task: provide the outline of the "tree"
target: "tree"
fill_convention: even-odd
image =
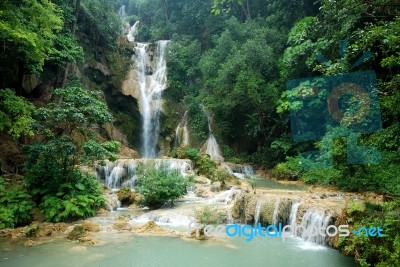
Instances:
[[[102,191],[99,182],[89,174],[82,173],[79,166],[86,163],[93,163],[93,159],[101,159],[105,157],[115,159],[113,153],[119,151],[119,144],[112,142],[98,143],[95,134],[95,128],[113,119],[108,112],[105,103],[100,100],[96,92],[86,90],[78,83],[73,83],[67,87],[56,89],[54,93],[55,100],[45,108],[38,108],[37,131],[42,134],[42,141],[30,145],[26,148],[27,158],[25,165],[25,180],[39,206],[44,212],[48,220],[57,221],[64,220],[74,217],[85,217],[95,215],[95,209],[105,204],[101,195]]]
[[[23,68],[17,71],[24,72],[25,69],[33,73],[37,74],[41,72],[44,63],[53,50],[52,44],[57,37],[57,33],[62,29],[63,22],[60,11],[55,4],[48,0],[39,1],[35,0],[13,1],[5,0],[0,2],[0,38],[3,44],[2,46],[7,52],[5,61],[10,62],[16,59]]]

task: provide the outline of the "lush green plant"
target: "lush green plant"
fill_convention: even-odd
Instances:
[[[358,208],[350,207],[347,214],[354,229],[358,229],[362,227],[368,228],[373,227],[381,227],[383,230],[384,237],[378,237],[366,236],[365,234],[357,235],[351,235],[341,240],[340,247],[346,254],[355,255],[360,266],[364,267],[377,266],[379,267],[400,266],[400,238],[399,234],[400,228],[400,204],[399,200],[394,201],[378,204],[366,203],[365,208]]]
[[[215,208],[209,208],[211,207],[207,206],[206,207],[198,209],[195,212],[195,216],[198,222],[202,224],[207,225],[214,224],[214,225],[218,224],[222,224],[224,221],[225,216],[223,212],[214,207]]]
[[[6,61],[17,60],[25,65],[26,69],[35,73],[40,73],[45,61],[53,50],[53,42],[57,37],[57,33],[62,29],[63,21],[61,12],[54,3],[48,0],[36,1],[38,0],[29,0],[18,2],[5,0],[0,3],[1,16],[0,25],[0,38],[4,43],[4,49],[7,49],[5,55]]]
[[[106,122],[110,122],[112,118],[108,112],[105,103],[98,99],[98,94],[84,89],[78,84],[73,84],[68,87],[55,90],[54,94],[57,100],[49,104],[47,108],[38,109],[38,123],[37,128],[44,138],[42,142],[38,142],[26,147],[27,159],[24,166],[26,182],[32,194],[49,221],[59,221],[74,218],[93,216],[98,208],[104,203],[100,186],[96,178],[85,173],[81,173],[78,166],[85,163],[92,163],[96,159],[102,159],[107,157],[111,159],[115,158],[113,153],[120,149],[120,144],[116,141],[99,144],[95,139],[95,128]]]
[[[223,152],[223,154],[226,161],[238,164],[242,163],[243,161],[233,150],[230,146],[226,145],[224,145],[222,146]]]
[[[141,200],[141,204],[147,206],[154,208],[159,208],[164,204],[168,202],[174,203],[172,202],[182,196],[186,193],[187,180],[178,171],[169,169],[166,167],[161,167],[157,169],[153,167],[147,167],[142,170],[137,181],[137,191],[143,195],[143,199]]]
[[[216,171],[217,167],[216,163],[211,159],[209,155],[205,154],[200,154],[198,158],[195,162],[195,168],[197,169],[197,173],[201,175],[204,175],[208,177],[211,177],[214,172]]]
[[[211,174],[210,179],[213,181],[217,181],[221,182],[221,185],[224,186],[228,180],[230,180],[232,178],[230,174],[225,171],[221,170],[216,170]]]
[[[23,97],[16,96],[14,91],[10,89],[0,89],[0,131],[6,130],[14,139],[18,139],[23,133],[29,136],[33,136],[34,133],[32,127],[35,121],[32,117],[35,111],[35,107],[30,103],[26,101]]]
[[[296,157],[286,157],[286,162],[280,163],[276,165],[272,172],[273,177],[280,180],[286,179],[291,180],[296,180],[300,179],[301,175],[302,175],[303,171],[300,164],[300,159]]]
[[[29,222],[31,218],[33,213],[32,209],[34,208],[35,204],[32,200],[30,195],[24,187],[20,185],[11,185],[5,182],[1,176],[0,178],[0,229],[8,227],[12,227],[20,225]]]
[[[96,215],[97,209],[105,205],[105,200],[102,194],[102,187],[95,177],[87,173],[81,173],[77,171],[74,171],[72,177],[70,177],[70,181],[63,184],[59,185],[58,192],[45,195],[42,199],[41,203],[39,207],[48,221],[58,222],[73,219],[91,217]]]

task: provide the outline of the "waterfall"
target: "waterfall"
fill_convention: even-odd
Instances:
[[[154,68],[152,71],[150,58],[148,53],[150,44],[138,43],[135,48],[136,58],[135,62],[140,91],[140,95],[139,104],[143,118],[142,139],[142,156],[146,158],[156,158],[157,156],[156,148],[158,141],[160,128],[159,121],[159,117],[162,106],[162,91],[166,89],[166,62],[164,56],[168,41],[156,41],[155,61]]]
[[[212,117],[210,113],[208,112],[203,104],[200,104],[200,106],[207,117],[208,123],[209,136],[207,140],[201,149],[202,152],[206,154],[210,155],[211,159],[215,161],[224,161],[220,148],[217,142],[213,133],[211,125],[212,121]]]
[[[252,166],[248,165],[241,164],[237,164],[226,162],[228,163],[221,163],[222,168],[223,168],[230,174],[240,179],[244,179],[246,177],[250,177],[255,175],[254,171]]]
[[[127,36],[127,40],[128,38],[129,42],[134,42],[135,40],[135,36],[137,35],[139,28],[139,21],[136,21],[134,25],[131,28],[130,26]]]
[[[279,208],[281,200],[279,199],[281,198],[278,198],[275,203],[274,210],[272,218],[272,224],[277,225],[278,223]]]
[[[124,21],[125,21],[126,17],[125,5],[123,5],[119,8],[118,13],[118,14],[121,20]]]
[[[331,215],[316,211],[310,208],[305,214],[302,219],[301,225],[303,229],[302,230],[301,231],[300,236],[306,241],[322,245],[326,245],[330,239],[327,235],[323,236],[319,233],[319,228],[324,234],[332,219]],[[318,234],[312,236],[306,233],[315,228],[314,232],[318,230]],[[308,229],[307,231],[304,229]]]
[[[288,224],[293,227],[296,225],[297,213],[298,209],[300,205],[300,202],[296,202],[298,203],[294,203],[291,208],[289,219],[289,223]]]
[[[171,170],[175,170],[183,176],[188,176],[194,174],[192,162],[190,160],[178,159],[121,159],[114,162],[106,161],[105,160],[104,165],[97,164],[95,167],[97,177],[104,185],[111,189],[115,189],[116,190],[122,187],[127,187],[133,189],[135,184],[136,179],[138,178],[137,173],[138,168],[143,167],[153,167],[157,169],[164,167]]]
[[[256,227],[258,223],[260,218],[260,213],[262,205],[262,202],[259,200],[257,200],[255,208],[254,223],[254,224]]]
[[[181,121],[178,125],[175,132],[175,147],[178,147],[179,145],[188,146],[190,142],[189,141],[189,133],[187,125],[188,119],[188,112],[186,111],[183,116]]]
[[[113,193],[111,194],[107,194],[105,198],[106,200],[106,204],[108,208],[109,211],[113,211],[118,210],[121,206],[121,202],[119,200],[117,195]]]
[[[139,109],[142,116],[141,149],[141,155],[145,158],[155,158],[158,156],[157,147],[160,130],[160,113],[162,109],[162,92],[167,88],[167,69],[165,57],[167,45],[170,41],[164,40],[158,41],[154,44],[136,42],[135,38],[139,30],[139,20],[134,25],[130,26],[128,22],[126,27],[127,31],[126,35],[129,42],[131,42],[134,48],[134,56],[132,57],[133,65],[127,77],[122,86],[122,90],[125,95],[130,95],[134,97],[138,100]],[[122,18],[123,16],[123,6],[120,9]]]
[[[210,132],[209,137],[206,142],[203,146],[202,149],[203,153],[210,155],[211,159],[215,161],[224,161],[224,159],[222,156],[222,154],[218,144],[213,134],[211,133]]]

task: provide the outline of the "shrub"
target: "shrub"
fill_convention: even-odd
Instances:
[[[48,221],[58,222],[72,219],[85,218],[96,215],[97,209],[105,205],[105,200],[102,194],[102,187],[95,177],[89,174],[76,171],[74,173],[75,183],[65,183],[60,185],[57,193],[51,193],[44,196],[39,207]]]
[[[326,169],[313,169],[305,171],[303,175],[302,176],[302,180],[307,183],[315,183],[324,185],[335,184],[342,177],[342,173],[338,170],[333,168],[330,168]]]
[[[35,111],[35,107],[30,103],[26,101],[23,97],[17,96],[16,97],[15,92],[10,89],[0,89],[0,131],[6,130],[14,139],[18,139],[23,133],[29,136],[33,136],[34,134],[32,126],[35,121],[32,117]]]
[[[183,196],[186,192],[187,180],[179,172],[175,170],[171,170],[166,167],[161,167],[157,169],[153,167],[145,168],[139,175],[139,179],[137,181],[137,192],[141,193],[143,197],[139,204],[154,208],[158,208],[168,202],[172,202],[178,198]]]
[[[224,217],[225,217],[224,213],[220,211],[216,208],[211,208],[207,206],[207,207],[201,209],[197,209],[195,212],[196,219],[197,219],[199,223],[207,225],[212,224],[222,224],[224,221]]]
[[[209,155],[205,154],[200,154],[195,164],[196,169],[197,167],[197,173],[201,175],[204,175],[211,178],[213,173],[216,171],[216,163],[211,159]]]
[[[303,171],[301,168],[300,163],[300,159],[296,157],[287,157],[285,162],[277,164],[273,170],[272,173],[275,178],[279,180],[287,179],[292,180],[299,180]]]
[[[9,186],[0,176],[0,229],[8,227],[14,227],[14,226],[29,222],[32,216],[32,210],[36,204],[31,200],[31,197],[23,186],[17,185]]]
[[[355,255],[359,265],[363,267],[374,266],[383,267],[396,266],[400,266],[400,237],[398,234],[400,231],[400,200],[383,203],[379,205],[366,203],[365,208],[357,208],[357,211],[354,211],[354,207],[347,208],[347,215],[351,222],[355,224],[350,226],[356,229],[363,227],[369,228],[372,227],[381,227],[383,230],[384,237],[377,237],[367,236],[363,234],[359,236],[357,235],[351,235],[341,240],[339,246],[346,254]]]

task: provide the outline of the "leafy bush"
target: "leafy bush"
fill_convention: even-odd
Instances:
[[[209,155],[205,154],[201,154],[198,158],[196,162],[195,161],[195,166],[198,174],[208,176],[206,177],[211,177],[215,171],[216,171],[217,167],[216,163],[211,159]]]
[[[400,266],[400,237],[398,234],[400,231],[400,200],[378,204],[370,204],[366,203],[365,208],[357,208],[351,207],[347,209],[347,215],[351,222],[354,222],[353,228],[358,229],[361,227],[381,227],[383,230],[384,237],[374,237],[363,235],[351,235],[345,238],[343,238],[339,244],[340,248],[348,255],[355,255],[360,266],[365,267],[376,266],[381,267]]]
[[[25,188],[19,185],[9,186],[0,176],[0,229],[8,227],[14,227],[14,226],[29,222],[32,216],[32,210],[35,205]]]
[[[286,179],[293,180],[299,180],[303,171],[301,168],[299,158],[295,157],[287,157],[285,162],[277,164],[273,170],[272,173],[275,178],[281,180]]]
[[[23,133],[32,137],[34,133],[32,128],[34,121],[32,117],[35,110],[35,108],[32,104],[28,102],[22,97],[15,95],[15,92],[10,89],[0,89],[0,131],[7,130],[10,135],[15,139],[19,138]]]
[[[197,209],[195,212],[195,216],[199,223],[207,225],[212,224],[222,224],[224,221],[224,217],[225,217],[224,213],[220,211],[216,208],[211,208],[207,206],[207,207],[201,209]]]
[[[338,170],[334,168],[329,168],[327,169],[312,169],[305,171],[303,175],[302,176],[302,180],[307,183],[315,183],[325,185],[336,184],[337,181],[342,177],[342,173]]]
[[[223,154],[226,161],[238,164],[242,163],[243,161],[242,159],[238,157],[231,147],[227,145],[223,145],[222,147],[223,151]]]
[[[164,204],[168,202],[172,202],[176,199],[183,196],[186,192],[187,180],[178,171],[169,169],[166,167],[162,167],[157,169],[153,167],[148,167],[150,168],[143,169],[139,175],[139,179],[137,181],[137,192],[141,193],[143,197],[140,204],[154,208],[159,208]]]
[[[43,197],[39,206],[40,210],[44,213],[48,221],[59,222],[74,219],[90,217],[96,215],[96,210],[99,208],[104,206],[105,200],[102,195],[102,189],[100,184],[95,177],[89,174],[75,171],[74,174],[74,183],[65,183],[60,185],[57,193],[52,193],[48,194]]]
[[[227,181],[231,179],[231,175],[225,171],[220,170],[216,170],[211,174],[210,179],[213,181],[217,181],[221,182],[221,185],[224,186]]]

